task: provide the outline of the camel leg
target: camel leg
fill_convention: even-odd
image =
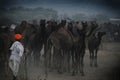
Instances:
[[[48,51],[46,50],[49,49],[49,53],[47,53],[48,58],[47,56],[48,63],[48,67],[51,69],[51,50],[52,48],[50,44],[45,44],[44,47],[44,52]],[[50,71],[51,71],[52,70],[50,70]]]
[[[34,65],[38,64],[36,62],[36,53],[35,55],[33,51],[34,57]]]
[[[68,56],[67,61],[68,65],[67,63],[68,73],[70,73],[70,58],[71,60],[70,55],[70,51],[68,51],[67,56],[68,54],[67,58]]]
[[[65,68],[65,63],[64,65],[65,61],[64,63],[65,59],[64,53],[65,53],[62,49],[60,52],[60,60],[59,58],[60,62],[60,73],[64,73],[63,72]]]
[[[91,54],[90,66],[92,67],[93,65],[94,55],[94,51],[91,51],[90,55]]]
[[[75,54],[76,58],[75,56],[76,59],[75,63],[75,67],[76,73],[78,73],[80,60],[79,59],[79,54],[76,49],[76,56]]]
[[[35,55],[33,51],[34,59],[33,58],[34,62],[33,60],[34,65],[36,65],[36,53]]]
[[[80,60],[80,56],[79,51],[76,51],[79,49],[76,49],[74,54],[75,54],[74,58],[75,57],[74,61],[75,59],[74,64],[73,67],[74,65],[74,69],[75,73],[78,73],[79,72]]]
[[[65,66],[65,53],[64,55],[65,51],[63,50],[61,50],[61,55],[59,56],[63,59],[60,59],[61,72],[62,72],[62,69],[64,72]],[[61,66],[61,64],[62,64],[62,65]]]
[[[61,50],[58,50],[58,59],[57,57],[58,61],[58,72],[61,73],[62,73],[62,66],[63,60],[62,62],[63,59],[61,51],[62,52]]]
[[[98,67],[97,60],[97,55],[98,49],[95,50],[94,61],[94,66],[97,67]]]
[[[74,49],[71,50],[72,62],[72,76],[76,75],[75,74],[75,58]]]
[[[64,59],[62,60],[64,64],[63,66],[65,66],[63,68],[64,72],[68,71],[69,60],[68,59],[68,51],[66,49],[63,54]]]
[[[54,46],[53,48],[53,69],[56,69],[57,67],[57,55],[58,57],[57,52]]]
[[[49,52],[48,56],[49,60],[48,58],[49,63],[48,61],[48,65],[51,69],[51,48],[50,44],[46,47],[49,47],[50,48],[50,52]]]
[[[39,66],[40,58],[41,55],[40,52],[36,51],[33,52],[34,58],[34,64],[37,66]]]
[[[48,55],[46,54],[49,54],[51,50],[50,51],[50,47],[49,49],[46,50],[46,48],[44,54],[44,59],[45,71],[45,80],[47,79],[48,73]]]
[[[29,52],[28,54],[28,63],[30,66],[33,66],[34,63],[34,55],[32,51],[31,53]],[[30,54],[29,53],[30,53]]]
[[[78,73],[78,55],[75,49],[75,57],[74,55],[75,59],[73,67],[74,65],[74,68],[75,73]]]
[[[63,50],[63,57],[62,61],[63,65],[62,67],[64,72],[66,72],[66,52],[67,51]]]
[[[80,53],[78,53],[78,71],[80,71],[80,63],[81,65],[80,60]]]
[[[57,70],[60,74],[61,72],[61,50],[54,47],[54,55],[53,53],[54,59],[54,66],[55,64],[54,68],[55,66]],[[63,59],[63,58],[62,57],[62,59]]]
[[[80,57],[80,72],[82,76],[84,76],[83,65],[84,67],[83,62],[83,57]]]
[[[70,50],[69,53],[67,49],[64,53],[64,71],[66,72],[70,72],[70,53],[69,55]]]
[[[85,51],[83,50],[80,56],[80,72],[83,77],[84,75],[84,57]]]
[[[48,71],[47,73],[48,70],[47,71],[48,66],[47,64],[48,64],[47,60],[47,56],[48,55],[44,54],[44,58],[45,70],[45,77],[46,79],[48,75]]]
[[[92,68],[92,53],[93,52],[89,51],[90,55],[90,65]]]
[[[52,58],[51,51],[51,47],[50,49],[50,53],[48,55],[48,59],[49,63],[48,61],[48,67],[50,68],[50,72],[52,70],[52,66],[50,65],[52,65],[51,61],[52,63]]]

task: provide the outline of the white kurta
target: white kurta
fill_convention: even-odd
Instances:
[[[10,48],[11,52],[11,55],[9,61],[9,66],[13,72],[13,75],[16,76],[17,76],[18,70],[19,70],[19,66],[21,59],[22,56],[24,51],[23,45],[18,41],[15,41]]]

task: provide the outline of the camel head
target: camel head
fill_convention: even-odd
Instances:
[[[97,23],[92,21],[92,23],[91,21],[89,26],[90,28],[86,35],[88,37],[95,33],[97,28],[100,29],[97,27],[99,27]]]
[[[91,27],[94,31],[97,27],[98,29],[98,24],[95,22],[91,22]]]
[[[45,19],[41,19],[40,21],[40,25],[46,24],[46,20]]]
[[[32,23],[35,25],[37,25],[37,20],[33,19],[35,20],[32,20]]]
[[[20,25],[21,26],[26,26],[27,25],[27,21],[22,21]]]
[[[83,27],[83,30],[87,30],[86,29],[88,25],[88,24],[85,20],[85,22],[82,21],[81,23]]]
[[[107,32],[98,32],[97,36],[98,38],[102,38],[106,33]]]
[[[69,22],[68,25],[68,27],[73,27],[73,23],[71,22]]]
[[[61,25],[64,25],[62,26],[66,25],[66,20],[61,20]]]
[[[54,20],[50,20],[46,22],[48,23],[47,24],[50,26],[57,26],[57,22]]]

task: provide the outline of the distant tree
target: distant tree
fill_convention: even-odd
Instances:
[[[14,22],[8,18],[3,16],[3,17],[0,18],[0,27],[3,26],[8,26],[14,23],[16,22]]]
[[[101,14],[97,14],[96,16],[95,14],[95,17],[97,21],[102,23],[107,22],[109,21],[109,17],[105,15]]]
[[[86,19],[86,15],[82,13],[79,13],[72,16],[73,21],[74,20],[81,21],[81,20],[85,20]]]
[[[53,8],[44,8],[40,7],[36,8],[31,8],[17,7],[11,7],[13,8],[9,8],[9,10],[2,10],[2,14],[3,14],[9,18],[10,20],[11,18],[11,21],[21,22],[23,20],[27,20],[40,19],[44,19],[42,18],[46,19],[50,18],[55,19],[57,19],[58,15],[57,11],[52,9]],[[1,14],[0,16],[1,18]]]

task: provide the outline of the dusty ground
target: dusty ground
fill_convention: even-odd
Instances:
[[[72,75],[68,73],[58,74],[58,73],[54,71],[55,72],[49,72],[48,79],[49,80],[120,80],[119,75],[120,75],[119,72],[120,68],[118,62],[119,64],[120,58],[120,43],[102,43],[102,46],[101,44],[100,49],[98,53],[98,66],[97,68],[93,67],[90,67],[89,62],[89,54],[87,49],[86,51],[85,57],[84,59],[84,63],[85,75],[84,77],[79,74],[75,76],[70,76]],[[28,74],[28,79],[31,80],[38,80],[38,76],[39,77],[42,79],[44,78],[43,71],[44,68],[42,67],[34,67],[33,65],[28,67],[30,68],[27,70]],[[23,69],[20,69],[20,73],[19,74],[20,76],[24,74],[24,73]]]

